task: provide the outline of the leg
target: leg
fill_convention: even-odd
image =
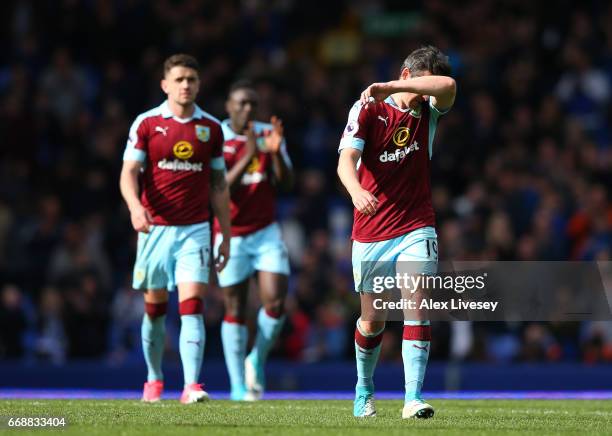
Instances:
[[[355,417],[376,417],[376,411],[373,398],[374,394],[373,376],[380,353],[386,317],[386,309],[375,310],[375,300],[386,296],[379,293],[374,293],[374,278],[380,275],[384,275],[386,271],[380,269],[392,254],[393,245],[391,241],[386,241],[370,243],[361,243],[354,240],[352,250],[352,261],[355,289],[360,295],[361,314],[356,324],[354,345],[355,349],[357,380],[353,413]]]
[[[148,370],[147,381],[144,386],[142,401],[151,402],[159,401],[163,390],[162,360],[165,342],[165,324],[168,296],[168,257],[173,241],[172,229],[165,226],[153,226],[149,233],[138,232],[138,243],[136,259],[134,267],[132,287],[143,291],[145,310],[141,328],[141,336],[143,351]]]
[[[425,320],[415,321],[404,321],[404,325],[402,345],[402,358],[404,366],[405,382],[405,404],[402,416],[404,418],[428,418],[432,417],[434,413],[434,409],[422,399],[421,392],[426,370],[430,350],[431,332],[430,322]]]
[[[203,358],[205,343],[205,330],[203,320],[203,299],[207,285],[203,283],[194,282],[178,283],[179,303],[179,311],[181,318],[181,328],[179,340],[179,350],[183,367],[185,388],[180,402],[191,403],[208,399],[208,395],[203,391],[198,383]]]
[[[419,289],[414,294],[410,294],[410,291],[402,289],[402,298],[409,298],[415,302],[417,308],[413,310],[404,310],[404,322],[402,346],[402,357],[404,366],[405,382],[405,404],[415,400],[422,401],[421,394],[421,390],[423,383],[430,349],[431,331],[430,323],[427,319],[427,311],[424,309],[419,309],[423,296],[423,291]]]
[[[147,402],[156,402],[160,400],[163,389],[163,384],[162,361],[165,342],[165,324],[168,296],[166,289],[149,289],[144,294],[145,310],[145,314],[143,318],[141,330],[141,335],[143,351],[148,370],[147,381],[145,384],[142,401]]]
[[[362,317],[358,318],[355,333],[355,350],[357,370],[356,398],[354,405],[354,416],[361,417],[375,416],[376,413],[373,402],[374,385],[373,380],[373,376],[380,352],[384,329],[385,325],[385,321],[379,320],[372,320],[375,318],[367,315],[365,315],[371,312],[373,305],[373,299],[380,298],[379,294],[361,292],[360,295]]]
[[[197,383],[199,376],[205,344],[205,333],[203,321],[203,299],[206,285],[202,283],[178,283],[179,301],[179,311],[181,319],[181,327],[179,343],[180,354],[183,364],[185,385]]]
[[[285,321],[284,310],[284,306],[288,285],[288,277],[283,274],[262,271],[258,271],[258,277],[260,296],[263,306],[259,311],[257,323],[257,335],[254,347],[250,354],[250,358],[262,365],[265,363],[268,354],[279,334]]]
[[[402,345],[402,356],[405,378],[405,404],[402,414],[402,418],[431,418],[434,414],[434,409],[422,399],[421,393],[430,352],[431,328],[426,309],[419,309],[421,300],[425,297],[424,290],[419,289],[410,297],[416,304],[417,309],[404,313],[404,325]],[[407,235],[409,245],[402,253],[398,259],[397,270],[400,274],[406,273],[413,276],[425,274],[429,275],[434,274],[437,269],[437,245],[434,230],[422,229],[425,234],[420,234],[414,242],[410,241],[411,234]],[[402,295],[407,297],[408,290],[402,288]]]
[[[288,287],[288,276],[284,274],[265,271],[258,271],[258,277],[260,296],[263,306],[259,311],[257,321],[257,332],[254,347],[247,357],[245,364],[247,386],[258,398],[262,395],[265,388],[265,375],[264,366],[270,350],[273,346],[281,331],[285,320],[284,311],[284,305]]]
[[[284,314],[284,305],[286,296],[288,289],[288,275],[264,271],[258,271],[258,277],[260,296],[264,310],[269,316],[278,319]]]
[[[280,226],[275,222],[256,232],[249,237],[248,250],[253,258],[253,267],[258,273],[258,285],[263,306],[259,311],[257,319],[257,332],[254,347],[245,360],[245,376],[248,390],[257,398],[261,396],[265,387],[265,376],[264,365],[270,350],[281,332],[285,320],[284,311],[284,303],[288,288],[288,278],[290,271],[287,249],[282,239]]]
[[[431,327],[429,321],[404,321],[402,348],[402,356],[404,364],[405,378],[405,402],[416,400],[421,400],[421,390],[423,383],[430,349],[431,333]]]
[[[249,280],[247,279],[235,285],[223,287],[223,291],[225,307],[225,316],[221,326],[221,335],[225,360],[230,379],[232,400],[244,400],[246,391],[245,380],[245,369],[244,365],[248,336],[248,332],[245,322]]]
[[[179,338],[179,350],[184,372],[184,389],[180,401],[185,404],[208,400],[208,394],[202,390],[202,385],[198,383],[203,359],[205,344],[205,330],[203,318],[203,299],[208,286],[210,251],[209,242],[210,238],[209,223],[200,223],[192,225],[177,227],[175,234],[173,262],[172,269],[173,273],[172,282],[177,284],[178,290],[179,311],[181,320],[181,328]]]
[[[221,335],[225,360],[230,380],[232,400],[248,400],[253,399],[248,396],[245,381],[245,360],[248,337],[248,330],[245,324],[249,281],[254,272],[251,257],[246,249],[249,236],[235,236],[230,239],[230,248],[231,256],[224,269],[217,275],[219,284],[223,291],[225,310],[225,315],[221,328]],[[216,257],[222,239],[222,235],[216,235],[214,251]]]

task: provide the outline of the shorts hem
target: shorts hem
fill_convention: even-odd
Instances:
[[[233,279],[224,280],[222,284],[222,278],[221,280],[218,274],[217,276],[217,280],[219,287],[223,288],[233,286],[243,282],[244,281],[249,279],[254,273],[254,271],[250,273],[245,275],[244,276],[244,277],[237,279],[231,278]]]

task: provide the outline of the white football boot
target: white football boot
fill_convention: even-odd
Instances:
[[[434,410],[432,406],[422,400],[413,400],[404,404],[402,415],[402,419],[408,419],[412,418],[427,419],[433,417],[434,413]]]

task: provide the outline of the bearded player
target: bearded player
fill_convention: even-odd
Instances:
[[[340,144],[338,175],[350,195],[355,208],[354,214],[352,260],[356,291],[360,293],[362,316],[357,321],[355,337],[357,376],[354,416],[361,417],[375,416],[373,375],[380,351],[385,322],[364,318],[364,313],[371,313],[374,299],[381,296],[372,293],[372,285],[363,279],[371,272],[366,270],[370,264],[361,262],[382,262],[395,266],[400,261],[417,261],[421,267],[420,274],[435,274],[437,267],[437,245],[430,185],[430,162],[433,142],[439,117],[450,109],[454,102],[456,91],[455,81],[450,77],[450,68],[447,57],[435,47],[427,46],[413,51],[403,62],[399,80],[369,85],[351,109]],[[429,321],[417,317],[418,321],[404,321],[402,351],[405,379],[405,402],[402,418],[431,418],[434,413],[434,409],[421,398],[421,391],[429,353],[431,330]]]
[[[277,188],[289,190],[293,179],[292,165],[287,153],[281,120],[273,116],[269,124],[253,120],[259,99],[250,81],[240,81],[231,86],[226,104],[229,118],[222,123],[225,140],[223,152],[228,171],[227,178],[231,193],[231,248],[232,256],[225,269],[218,274],[218,281],[223,290],[226,312],[221,329],[223,348],[231,386],[231,399],[250,401],[260,399],[265,388],[264,367],[266,359],[282,328],[284,321],[284,303],[288,285],[289,265],[287,250],[281,236],[280,228],[275,219],[275,200]],[[252,351],[246,356],[248,333],[245,323],[248,291],[251,279],[256,280],[262,305],[257,316],[257,331]],[[215,223],[215,252],[226,239],[221,233],[221,227]]]
[[[164,75],[160,85],[168,98],[161,105],[138,116],[130,129],[120,181],[121,192],[130,212],[132,225],[138,233],[138,245],[133,277],[133,288],[144,291],[145,313],[142,324],[142,344],[148,372],[142,399],[146,402],[158,402],[163,390],[162,358],[165,339],[165,322],[168,298],[168,292],[178,288],[179,309],[181,321],[179,348],[184,374],[184,388],[180,401],[185,404],[208,400],[208,395],[198,382],[204,353],[205,337],[203,318],[203,298],[208,284],[210,247],[209,203],[218,219],[221,233],[229,238],[230,232],[229,209],[229,192],[225,177],[225,166],[222,154],[223,135],[220,122],[195,104],[200,85],[198,61],[190,56],[178,53],[164,62]],[[216,270],[222,270],[229,257],[229,242],[221,242],[215,262]]]

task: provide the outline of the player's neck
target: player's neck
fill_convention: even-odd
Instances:
[[[404,92],[400,93],[397,93],[392,95],[391,97],[399,108],[403,110],[409,109],[410,108],[409,103],[414,95],[415,94]]]
[[[195,102],[188,105],[180,105],[168,99],[168,104],[171,112],[175,116],[183,119],[192,117],[195,111]]]
[[[230,126],[233,131],[237,134],[241,135],[244,134],[245,126],[242,126],[230,119]]]

